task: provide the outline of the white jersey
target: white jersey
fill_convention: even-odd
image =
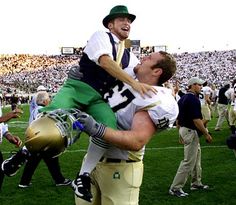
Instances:
[[[123,84],[119,86],[116,86],[113,90],[114,93],[108,99],[110,105],[116,113],[118,124],[118,128],[124,130],[130,130],[134,115],[139,110],[147,110],[148,113],[153,122],[156,126],[158,130],[172,126],[176,119],[178,114],[178,105],[173,95],[169,91],[169,89],[163,87],[153,86],[157,89],[157,93],[152,95],[154,96],[150,98],[148,96],[144,99],[135,91],[129,86]],[[111,145],[111,148],[109,148],[104,157],[116,158],[123,159],[142,160],[144,153],[144,148],[138,152],[134,152],[123,150]]]
[[[231,106],[234,106],[234,110],[236,110],[236,83],[234,86],[229,89],[225,92],[225,95],[230,101]]]
[[[209,95],[209,98],[213,92],[211,88],[208,86],[204,86],[202,89],[200,94],[199,95],[199,99],[201,103],[201,105],[207,105],[207,103],[205,99],[205,96],[208,95]]]

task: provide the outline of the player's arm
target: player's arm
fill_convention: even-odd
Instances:
[[[20,109],[16,108],[16,109],[8,113],[7,113],[4,115],[0,117],[0,124],[2,122],[6,122],[13,118],[17,118],[21,116],[19,115],[23,113],[24,112]]]
[[[205,100],[208,105],[211,105],[210,95],[208,94],[205,95]]]
[[[4,137],[11,143],[16,145],[16,147],[20,147],[22,143],[21,139],[17,136],[12,135],[8,130],[5,134],[4,132]]]
[[[149,85],[142,83],[139,82],[135,80],[124,71],[109,55],[101,55],[98,61],[100,66],[107,72],[114,77],[125,83],[129,84],[133,89],[140,93],[143,98],[145,93],[146,94],[149,96],[148,91],[153,91],[151,92],[156,93],[156,89],[153,87]]]
[[[151,138],[156,131],[156,128],[154,124],[146,111],[141,111],[136,113],[133,119],[132,126],[130,131],[115,130],[110,128],[106,128],[105,133],[103,137],[103,139],[112,144],[122,149],[134,151],[137,151],[141,149],[144,145],[148,143]]]
[[[77,113],[78,121],[82,124],[83,128],[82,130],[92,137],[94,137],[101,138],[114,145],[122,149],[130,150],[133,151],[137,151],[141,149],[144,145],[148,143],[148,142],[155,132],[156,128],[154,124],[148,114],[147,111],[142,111],[135,113],[132,123],[131,130],[127,131],[117,130],[107,127],[102,124],[95,121],[92,117],[87,114],[83,112]]]

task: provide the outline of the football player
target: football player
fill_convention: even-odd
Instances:
[[[207,125],[208,123],[211,119],[211,101],[210,97],[213,92],[211,88],[207,85],[208,83],[209,82],[205,81],[202,88],[201,93],[199,93],[199,99],[201,103],[201,111],[202,113],[204,126],[207,128]]]
[[[107,94],[107,99],[109,104],[116,113],[118,127],[122,130],[114,130],[96,122],[93,118],[84,113],[80,113],[78,119],[84,126],[84,131],[88,133],[93,139],[109,142],[110,146],[103,156],[97,154],[97,150],[93,143],[90,143],[88,150],[81,169],[76,178],[72,183],[76,197],[76,204],[88,204],[79,199],[81,198],[94,204],[99,203],[106,200],[119,202],[121,205],[128,201],[134,204],[138,204],[139,190],[142,181],[143,169],[143,163],[142,161],[146,144],[157,130],[164,129],[173,124],[178,114],[178,106],[176,101],[171,93],[167,88],[153,86],[158,90],[157,94],[153,94],[152,98],[142,98],[129,86],[120,82],[115,86],[111,92]],[[134,69],[137,79],[141,82],[149,83],[151,85],[160,85],[171,77],[176,72],[175,60],[168,54],[162,51],[145,57],[138,66]],[[92,180],[96,185],[93,189],[95,198],[92,202],[92,196],[90,192],[90,185],[89,174],[80,176],[87,169],[88,173],[92,172]],[[93,159],[97,157],[101,157],[100,162],[94,170],[95,162],[87,159]],[[121,179],[113,185],[113,177]],[[105,184],[109,184],[109,189],[106,188]],[[131,130],[129,131],[121,131],[123,130]],[[87,164],[88,160],[91,163]]]

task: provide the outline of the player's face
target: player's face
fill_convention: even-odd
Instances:
[[[163,58],[161,54],[158,52],[154,53],[151,53],[150,55],[143,57],[141,61],[140,60],[140,64],[137,65],[134,70],[135,72],[140,74],[141,73],[148,73],[153,72],[153,66],[157,64],[157,62],[158,62]]]
[[[131,25],[130,27],[131,23],[131,20],[126,17],[119,17],[117,18],[116,18],[108,24],[108,27],[112,33],[116,35],[120,40],[124,40],[128,38],[130,31]]]

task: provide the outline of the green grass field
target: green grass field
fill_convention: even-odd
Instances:
[[[207,191],[189,191],[189,181],[183,189],[191,194],[185,198],[177,198],[169,195],[168,192],[169,187],[174,177],[179,164],[183,157],[183,149],[182,145],[178,144],[178,133],[176,129],[165,131],[154,136],[147,146],[144,162],[145,167],[143,183],[141,187],[140,196],[140,205],[169,205],[173,204],[178,205],[186,204],[197,205],[236,205],[236,159],[232,151],[225,146],[225,139],[230,135],[230,131],[225,121],[224,130],[215,133],[214,128],[217,119],[213,118],[209,125],[209,130],[213,136],[213,144],[206,144],[204,138],[201,138],[202,152],[203,183],[210,185],[211,189]],[[41,162],[34,175],[32,181],[32,187],[25,189],[19,189],[17,186],[21,177],[22,169],[13,177],[5,177],[2,189],[0,193],[0,205],[7,205],[73,205],[74,201],[73,190],[69,187],[55,187],[54,183],[44,163],[45,162]],[[81,162],[86,150],[88,143],[88,136],[82,135],[79,141],[68,149],[65,153],[60,156],[60,162],[62,171],[65,177],[73,179],[80,168]],[[9,130],[13,133],[19,136],[24,140],[24,132],[27,125],[29,115],[28,110],[28,106],[22,106],[24,114],[21,118],[9,121]],[[17,150],[13,145],[4,140],[0,147],[5,159],[10,155],[10,151]],[[4,109],[5,112],[10,109]]]

